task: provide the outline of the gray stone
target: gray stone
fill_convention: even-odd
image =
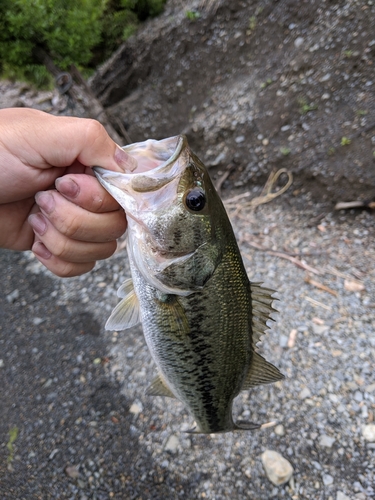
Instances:
[[[351,500],[349,496],[348,496],[344,493],[340,491],[338,491],[336,496],[336,500]]]
[[[333,484],[334,481],[332,476],[328,474],[323,474],[322,479],[325,486],[329,486]]]
[[[331,448],[334,442],[335,442],[335,438],[331,437],[327,435],[323,434],[322,436],[321,434],[319,441],[319,445],[323,447]]]

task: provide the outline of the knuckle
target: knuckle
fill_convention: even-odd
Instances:
[[[86,125],[86,129],[87,139],[90,142],[95,142],[98,138],[99,137],[103,135],[103,133],[107,134],[106,133],[105,129],[101,123],[96,120],[92,119],[87,119]]]

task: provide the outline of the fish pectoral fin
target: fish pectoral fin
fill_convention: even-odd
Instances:
[[[176,397],[170,389],[169,389],[160,375],[157,375],[149,386],[146,391],[146,395],[155,396],[162,396],[166,397],[177,398]]]
[[[246,390],[254,386],[272,383],[285,378],[279,370],[273,365],[265,360],[262,356],[255,352],[253,352],[252,362],[247,375],[243,384],[241,390]]]
[[[134,291],[134,289],[133,280],[130,278],[126,280],[122,284],[117,291],[117,296],[120,298],[124,298],[129,294]]]
[[[132,327],[136,325],[140,322],[140,312],[139,301],[133,289],[131,292],[127,294],[115,308],[107,321],[105,326],[106,330],[124,330]]]

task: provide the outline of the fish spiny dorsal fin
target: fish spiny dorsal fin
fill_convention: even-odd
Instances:
[[[127,294],[115,308],[107,321],[105,326],[106,330],[124,330],[132,327],[136,325],[140,322],[140,312],[139,301],[133,289],[131,292]]]
[[[176,397],[172,392],[167,386],[163,379],[160,375],[157,375],[149,386],[146,391],[146,395],[155,396],[161,396],[174,398]]]
[[[265,332],[267,328],[267,321],[270,320],[275,321],[270,317],[271,313],[277,311],[272,306],[273,301],[276,300],[271,296],[276,291],[261,286],[261,283],[250,283],[252,304],[252,343],[254,348],[261,337]]]
[[[130,293],[134,290],[133,280],[130,278],[126,280],[122,284],[117,291],[117,296],[120,298],[124,298]]]
[[[249,371],[243,384],[241,390],[246,390],[254,386],[272,383],[283,379],[284,377],[278,369],[273,365],[265,360],[262,356],[255,352],[253,352],[252,359]]]

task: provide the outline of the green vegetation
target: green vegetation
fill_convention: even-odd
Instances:
[[[257,23],[257,20],[255,15],[254,15],[250,17],[249,24],[248,28],[250,32],[254,31],[256,27]]]
[[[9,432],[9,439],[7,444],[7,448],[9,452],[9,454],[7,460],[9,464],[13,461],[14,457],[14,450],[13,445],[16,440],[18,436],[18,432],[19,432],[17,427],[12,427]]]
[[[351,50],[345,50],[343,53],[346,58],[348,58],[352,57],[353,53],[353,51]]]
[[[308,103],[306,99],[303,98],[298,101],[299,103],[300,109],[300,113],[303,115],[307,114],[309,112],[313,111],[317,109],[317,105],[313,103]]]
[[[368,110],[359,109],[358,111],[357,109],[357,116],[366,116],[368,114]]]
[[[260,89],[265,89],[267,87],[274,82],[273,81],[271,78],[269,78],[264,82],[262,82],[260,87],[262,88]]]
[[[57,67],[65,70],[73,64],[82,69],[91,70],[111,54],[123,40],[133,34],[140,21],[160,13],[166,0],[82,0],[78,2],[74,0],[0,0],[0,74],[5,77],[31,81],[40,86],[48,84],[50,77],[41,60],[40,52],[47,53]]]
[[[188,19],[193,21],[199,18],[200,16],[199,12],[198,12],[194,10],[187,10],[185,13],[185,14]]]
[[[287,147],[282,147],[281,146],[280,151],[282,155],[287,156],[291,153],[291,149]]]
[[[344,136],[344,137],[341,138],[341,146],[345,146],[350,144],[351,142],[352,141],[348,138]]]

